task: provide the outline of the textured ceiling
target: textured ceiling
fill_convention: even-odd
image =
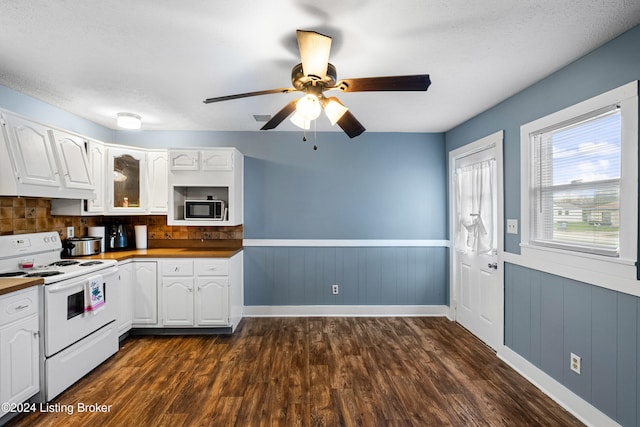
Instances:
[[[347,78],[428,73],[433,83],[428,92],[406,93],[335,93],[369,131],[441,132],[447,131],[562,67],[640,23],[640,2],[633,0],[552,0],[530,1],[496,0],[327,0],[323,1],[203,0],[1,0],[0,5],[0,83],[113,129],[117,111],[141,114],[146,130],[258,130],[262,124],[254,121],[252,114],[274,114],[298,94],[277,94],[204,105],[203,98],[290,86],[290,69],[299,62],[295,29],[315,30],[334,38],[330,61],[337,67],[338,79]],[[342,131],[322,116],[316,129]],[[286,120],[277,130],[299,130]]]

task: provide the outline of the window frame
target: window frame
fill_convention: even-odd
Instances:
[[[616,275],[627,278],[635,278],[636,274],[638,222],[638,82],[634,81],[627,84],[556,112],[522,125],[520,129],[521,185],[521,254],[539,265],[550,263],[567,266],[567,270],[584,268],[588,270],[609,271],[615,270]],[[620,225],[620,241],[618,257],[577,251],[564,248],[545,246],[531,243],[532,238],[531,209],[532,176],[531,169],[533,158],[531,149],[532,145],[531,136],[542,131],[615,104],[620,106],[621,122]]]
[[[619,135],[622,139],[621,130],[622,110],[616,103],[574,118],[566,122],[562,122],[554,126],[536,131],[529,134],[529,167],[532,172],[530,176],[529,203],[529,211],[531,222],[529,228],[530,244],[538,246],[553,247],[566,250],[615,257],[619,257],[619,247],[613,247],[582,244],[568,240],[540,237],[541,232],[544,236],[549,233],[549,229],[541,230],[536,228],[535,218],[540,218],[535,212],[537,208],[541,208],[541,201],[544,195],[555,198],[556,192],[576,190],[591,190],[596,191],[597,187],[613,185],[619,190],[621,181],[620,177],[593,180],[588,182],[555,184],[546,181],[555,175],[555,170],[549,175],[545,175],[544,185],[540,172],[532,171],[532,165],[536,169],[541,168],[540,162],[553,168],[554,157],[553,150],[539,148],[546,136],[553,132],[563,132],[570,128],[588,124],[605,117],[615,115],[620,117]],[[553,218],[563,216],[569,217],[569,210],[548,206],[542,217],[548,228],[554,222]],[[622,141],[620,141],[620,164],[622,156]],[[551,222],[546,222],[550,213],[553,217]],[[618,235],[618,244],[621,239]],[[621,212],[618,207],[617,212]],[[546,166],[545,170],[550,167]],[[544,155],[544,159],[540,158]]]

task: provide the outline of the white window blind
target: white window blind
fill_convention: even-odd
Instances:
[[[618,256],[620,241],[620,189],[621,167],[621,120],[620,109],[615,105],[601,109],[549,128],[540,130],[530,135],[531,146],[531,190],[530,195],[531,243],[541,245],[611,256]]]

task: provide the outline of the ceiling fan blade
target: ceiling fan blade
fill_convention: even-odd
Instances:
[[[350,111],[346,111],[342,116],[337,122],[337,123],[351,139],[363,133],[365,130],[364,126],[360,123]]]
[[[262,95],[280,93],[287,93],[292,92],[298,90],[294,88],[278,88],[274,89],[245,93],[232,95],[219,97],[208,98],[203,101],[205,104],[224,101],[242,98]]]
[[[260,130],[268,130],[273,129],[279,125],[283,121],[296,109],[296,104],[299,99],[296,99],[291,101],[270,119]]]
[[[331,37],[312,31],[297,30],[296,32],[302,65],[304,75],[313,79],[321,80],[326,76],[332,40]]]
[[[426,91],[431,83],[428,73],[421,75],[392,76],[386,77],[377,77],[346,79],[339,81],[334,87],[344,92],[388,91]]]

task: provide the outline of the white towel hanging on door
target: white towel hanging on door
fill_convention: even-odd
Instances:
[[[105,304],[104,283],[103,275],[96,275],[87,279],[85,287],[85,312],[95,314],[103,309]]]

